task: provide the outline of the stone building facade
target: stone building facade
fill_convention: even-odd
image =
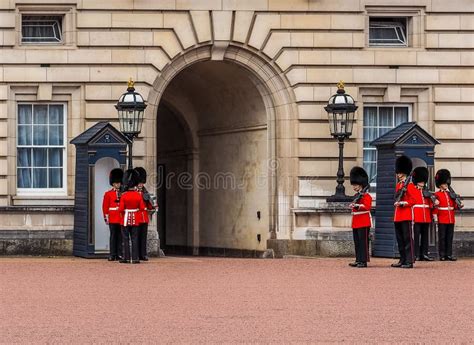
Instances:
[[[359,107],[352,137],[346,141],[344,166],[346,173],[356,164],[374,169],[374,154],[366,143],[400,122],[413,120],[442,142],[435,151],[435,168],[448,167],[453,174],[453,186],[464,196],[466,206],[457,223],[459,240],[467,247],[474,237],[473,199],[474,195],[474,3],[470,0],[29,0],[0,0],[0,253],[70,253],[73,227],[75,151],[69,141],[100,120],[119,126],[114,105],[126,88],[126,81],[131,77],[148,104],[142,132],[134,145],[134,166],[143,166],[149,171],[149,188],[158,194],[162,209],[150,228],[150,250],[158,251],[157,228],[163,249],[205,254],[254,255],[272,247],[278,251],[330,255],[343,252],[350,228],[350,216],[346,209],[327,204],[325,198],[334,192],[338,152],[337,144],[330,136],[324,106],[341,79],[346,82],[346,91],[355,98]]]

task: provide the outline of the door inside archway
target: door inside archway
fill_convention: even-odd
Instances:
[[[170,82],[162,96],[157,115],[157,153],[158,171],[161,177],[158,193],[162,208],[157,218],[162,247],[169,252],[195,253],[198,247],[200,254],[231,255],[246,255],[265,250],[269,234],[268,138],[267,123],[267,111],[262,97],[248,71],[232,63],[210,61],[197,63],[183,70]]]

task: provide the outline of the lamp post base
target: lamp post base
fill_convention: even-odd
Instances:
[[[340,202],[344,203],[353,201],[353,197],[347,196],[345,193],[344,181],[345,182],[344,176],[343,163],[343,151],[345,135],[337,136],[339,148],[339,158],[337,176],[337,185],[335,189],[335,194],[331,196],[326,199],[327,202]]]
[[[342,194],[336,194],[331,196],[326,199],[327,202],[346,202],[348,203],[353,201],[354,197],[349,196]]]

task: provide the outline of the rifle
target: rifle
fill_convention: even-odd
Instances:
[[[433,204],[434,209],[436,207],[437,207],[436,203],[437,199],[435,195],[429,190],[426,184],[425,185],[422,190],[423,196],[423,197],[428,198],[430,198]]]
[[[353,204],[357,204],[362,198],[365,193],[368,192],[369,188],[370,188],[370,184],[366,185],[361,191],[357,192],[357,195],[356,193],[355,197],[352,202]]]
[[[407,188],[412,179],[412,175],[410,174],[405,180],[403,185],[401,189],[396,193],[395,198],[395,202],[400,202],[403,197],[407,191]]]
[[[152,216],[154,212],[156,212],[158,206],[157,204],[157,200],[156,196],[148,192],[146,188],[144,186],[143,189],[143,200],[146,202],[150,202],[153,208],[152,210],[149,210],[151,214]]]
[[[456,205],[460,208],[463,208],[462,203],[460,195],[456,194],[452,187],[449,185],[448,184],[449,193],[449,197],[450,195],[451,199],[455,201]]]

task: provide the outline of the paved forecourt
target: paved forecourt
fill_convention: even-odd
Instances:
[[[185,257],[157,259],[138,265],[126,265],[98,260],[88,260],[72,258],[0,258],[0,343],[131,343],[252,343],[377,342],[474,343],[474,260],[462,260],[452,263],[440,262],[418,263],[413,271],[389,268],[392,259],[373,259],[368,270],[347,267],[348,259],[292,259],[270,260]]]

